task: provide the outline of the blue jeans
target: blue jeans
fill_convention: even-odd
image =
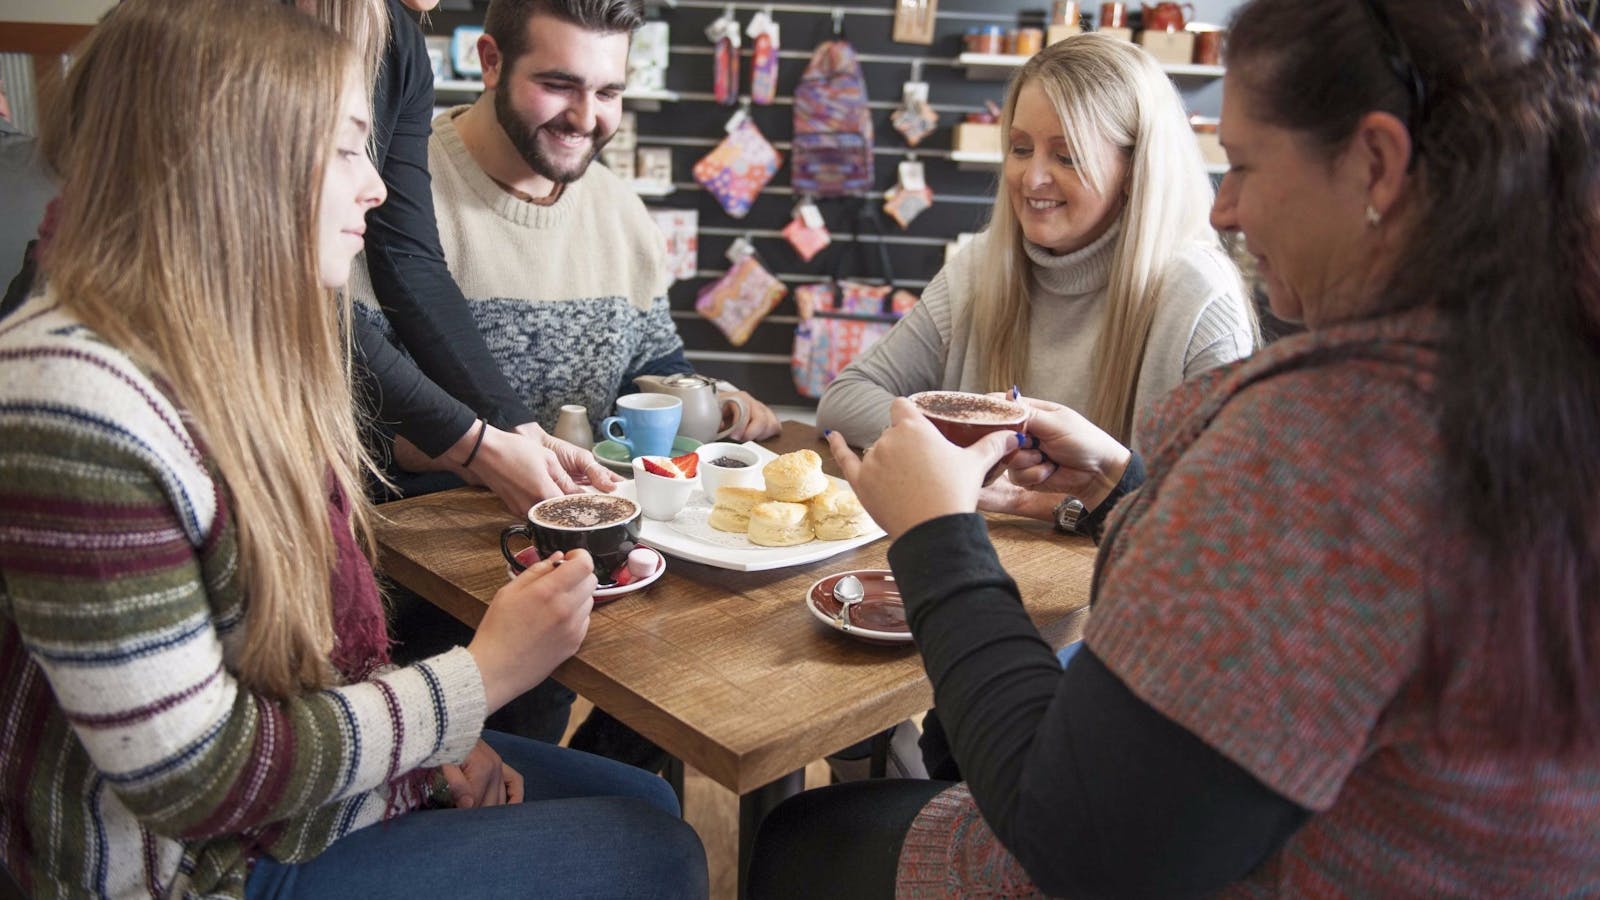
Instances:
[[[705,853],[697,834],[679,818],[678,801],[665,781],[639,769],[596,756],[492,731],[482,736],[525,779],[524,803],[464,810],[452,809],[419,811],[366,827],[343,837],[312,861],[290,866],[266,859],[256,862],[247,881],[246,900],[288,898],[413,897],[434,900],[444,897],[612,897],[705,898],[709,892]]]

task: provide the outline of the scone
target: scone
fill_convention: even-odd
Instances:
[[[757,504],[768,500],[763,490],[753,488],[725,485],[716,490],[713,507],[707,521],[712,528],[730,533],[746,533],[749,527],[751,510]]]
[[[774,500],[788,502],[803,502],[826,491],[831,483],[821,468],[821,458],[814,450],[805,449],[781,455],[767,464],[763,469],[767,495]]]
[[[855,495],[848,490],[831,490],[813,499],[809,503],[811,521],[816,537],[821,540],[845,540],[857,537],[868,532],[874,525]]]
[[[805,504],[775,501],[767,501],[755,506],[749,516],[748,538],[752,543],[764,546],[778,547],[795,545],[811,541],[814,536],[808,517],[808,508]]]

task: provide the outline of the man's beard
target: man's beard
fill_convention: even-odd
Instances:
[[[530,127],[511,109],[508,92],[495,91],[494,107],[498,123],[520,156],[536,174],[560,184],[567,184],[579,179],[613,135],[603,135],[599,123],[590,135],[590,151],[574,166],[563,168],[542,150],[537,139],[539,131],[547,130],[553,133],[569,133],[550,122]]]

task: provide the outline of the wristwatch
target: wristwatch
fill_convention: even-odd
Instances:
[[[1053,515],[1054,526],[1057,531],[1069,534],[1079,534],[1077,527],[1086,514],[1085,505],[1077,498],[1069,495],[1055,507]]]

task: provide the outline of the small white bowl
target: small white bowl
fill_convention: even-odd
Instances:
[[[754,451],[739,444],[724,442],[715,442],[702,445],[694,450],[700,458],[699,473],[702,487],[710,501],[714,502],[716,490],[724,485],[757,488],[764,488],[761,457]],[[732,468],[713,465],[714,461],[723,458],[737,459],[746,463],[744,467]]]
[[[689,478],[669,478],[647,471],[644,465],[646,459],[658,462],[671,462],[667,457],[640,456],[634,459],[632,463],[637,500],[644,517],[657,520],[671,520],[681,512],[693,490],[700,486],[699,477]]]

